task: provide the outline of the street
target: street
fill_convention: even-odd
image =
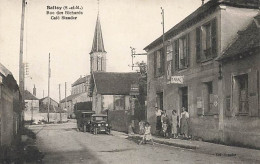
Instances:
[[[206,154],[200,153],[195,150],[191,150],[163,145],[158,144],[152,145],[153,144],[139,145],[134,142],[119,136],[111,135],[107,135],[103,134],[95,135],[88,133],[78,132],[76,129],[76,122],[70,122],[62,124],[34,125],[29,127],[37,135],[36,144],[40,151],[42,151],[45,155],[42,162],[47,164],[66,163],[95,163],[99,164],[104,163],[113,163],[118,164],[122,163],[131,164],[136,164],[140,163],[145,164],[170,163],[168,164],[177,163],[250,163],[250,161],[242,160],[233,156],[227,157]]]

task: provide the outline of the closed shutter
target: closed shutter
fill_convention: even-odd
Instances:
[[[154,77],[156,77],[156,75],[157,73],[156,74],[157,70],[156,72],[157,68],[157,54],[155,50],[154,55]]]
[[[165,52],[164,48],[165,48],[164,46],[161,50],[161,75],[163,75],[165,71]]]
[[[249,115],[252,116],[259,116],[259,102],[258,102],[259,100],[258,95],[259,97],[258,89],[259,85],[259,81],[258,77],[259,79],[258,71],[254,69],[252,69],[252,70],[249,74],[248,78],[249,86],[248,84],[249,98]]]
[[[187,64],[186,64],[188,68],[190,64],[190,36],[191,35],[187,34],[187,45],[186,43],[187,49]]]
[[[219,105],[218,95],[215,95],[211,94],[210,96],[211,96],[210,100],[211,99],[210,101],[211,111],[212,114],[219,114],[218,105],[219,107],[218,103]]]
[[[211,23],[211,36],[212,38],[211,37],[212,44],[211,42],[212,48],[212,56],[215,57],[217,56],[217,24],[216,19],[213,19]]]
[[[173,42],[172,55],[171,68],[172,66],[171,70],[172,76],[175,70],[175,59],[176,61],[175,56],[175,42]]]
[[[178,60],[179,62],[179,47],[178,40],[177,40],[174,42],[175,46],[175,51],[174,49],[175,57],[175,70],[178,70],[179,66],[178,62],[179,64]]]
[[[199,26],[196,30],[196,60],[198,63],[201,59],[201,30]]]
[[[208,89],[207,85],[203,84],[202,89],[203,104],[203,110],[204,112],[203,111],[204,114],[209,112],[209,98]]]

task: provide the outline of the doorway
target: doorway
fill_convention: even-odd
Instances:
[[[180,104],[181,102],[180,107],[185,107],[185,109],[188,113],[188,87],[181,87],[180,90],[180,99],[181,97]]]

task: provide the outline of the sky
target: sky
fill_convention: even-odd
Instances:
[[[36,98],[42,98],[47,96],[48,82],[48,55],[51,54],[51,64],[50,97],[59,100],[59,84],[61,84],[61,99],[65,98],[65,82],[67,82],[67,95],[70,95],[71,89],[71,84],[77,80],[80,76],[88,75],[90,72],[89,54],[91,50],[98,10],[98,5],[97,0],[27,0],[25,16],[24,47],[24,62],[29,64],[29,74],[25,79],[25,88],[31,92],[35,84],[37,91]],[[143,48],[162,35],[162,25],[161,6],[164,10],[165,18],[165,32],[194,11],[201,5],[201,0],[99,0],[99,13],[105,49],[107,52],[107,72],[128,72],[135,71],[128,65],[131,65],[131,53],[130,46],[135,48],[137,53],[144,53]],[[18,83],[19,81],[19,67],[20,33],[22,6],[22,0],[0,0],[0,62],[12,72]],[[55,12],[59,10],[46,10],[48,6],[56,6],[60,7],[67,6],[78,6],[82,7],[83,15],[77,15],[77,20],[51,20],[50,15],[46,14],[47,11],[51,11]],[[146,61],[146,56],[134,58],[134,62]],[[75,12],[80,10],[71,10]]]

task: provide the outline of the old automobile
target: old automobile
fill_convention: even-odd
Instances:
[[[81,131],[86,132],[86,131],[90,132],[91,128],[90,124],[91,122],[91,116],[96,112],[89,110],[80,110],[76,112],[77,127],[79,131]]]
[[[111,127],[108,122],[108,118],[107,115],[103,114],[93,114],[91,120],[91,132],[94,134],[103,133],[110,134]]]

